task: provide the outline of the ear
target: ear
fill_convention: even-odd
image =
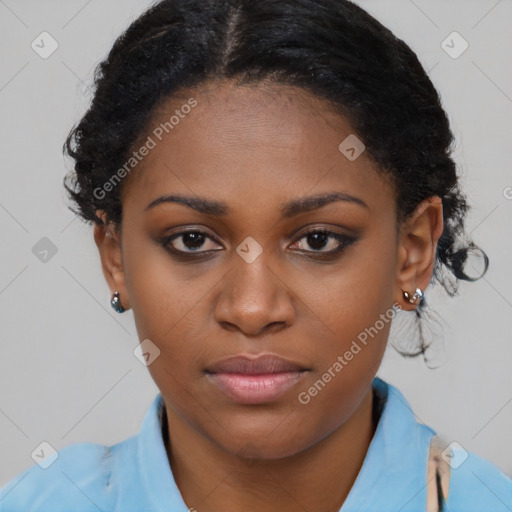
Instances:
[[[94,224],[94,239],[99,251],[104,276],[111,291],[111,296],[117,290],[120,295],[120,302],[124,309],[130,309],[129,300],[125,280],[125,275],[123,266],[121,242],[119,235],[112,224],[105,225]],[[104,212],[98,209],[97,214],[106,224],[106,217]]]
[[[437,196],[433,196],[421,202],[411,216],[401,226],[398,241],[397,276],[395,294],[395,300],[406,310],[414,310],[418,305],[410,304],[403,296],[404,290],[412,296],[417,287],[424,291],[430,282],[433,272],[438,241],[443,231],[443,216],[442,199]]]

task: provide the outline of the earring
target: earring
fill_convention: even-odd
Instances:
[[[120,302],[120,296],[118,291],[115,291],[112,297],[111,301],[111,305],[114,310],[119,313],[123,313],[125,310],[122,306]]]
[[[415,292],[414,293],[411,298],[408,292],[404,291],[403,294],[404,297],[409,303],[414,304],[417,300],[419,304],[423,298],[424,294],[420,288],[416,288]]]

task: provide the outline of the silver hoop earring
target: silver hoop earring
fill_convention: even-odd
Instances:
[[[403,294],[404,298],[411,304],[415,304],[417,300],[419,304],[423,298],[424,294],[420,288],[416,288],[415,292],[414,293],[411,298],[408,292],[404,291]]]
[[[114,310],[119,313],[123,313],[125,310],[122,306],[120,302],[120,295],[118,291],[115,291],[112,297],[111,301],[111,305]]]

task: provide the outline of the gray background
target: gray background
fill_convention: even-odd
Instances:
[[[115,38],[150,3],[142,0],[36,1],[0,0],[0,19],[2,64],[0,69],[1,149],[0,227],[1,231],[0,306],[2,353],[0,360],[0,485],[34,463],[29,454],[44,440],[58,449],[78,441],[114,444],[137,432],[147,408],[158,391],[145,367],[133,356],[138,341],[131,311],[119,316],[109,306],[109,289],[104,281],[91,228],[77,219],[67,208],[62,179],[72,163],[63,159],[61,148],[66,135],[88,106],[93,68],[110,48]],[[512,73],[510,65],[512,6],[511,0],[447,1],[443,0],[358,0],[360,4],[413,47],[440,92],[457,140],[456,157],[473,208],[468,218],[468,232],[487,253],[492,261],[486,277],[475,283],[462,283],[459,296],[451,299],[428,288],[427,298],[444,320],[444,354],[440,342],[436,343],[437,359],[445,364],[429,370],[421,359],[404,359],[389,346],[378,375],[398,387],[410,402],[418,419],[453,441],[495,463],[503,471],[512,477],[512,371],[512,276],[510,270],[512,243],[512,190],[511,157]],[[48,59],[42,59],[30,46],[43,30],[49,32],[60,46]],[[455,60],[440,45],[455,30],[469,42],[469,49]],[[58,250],[43,263],[32,250],[46,236]]]

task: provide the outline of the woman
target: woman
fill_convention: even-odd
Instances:
[[[395,314],[422,316],[427,285],[438,281],[453,295],[452,280],[475,280],[464,271],[468,253],[478,248],[464,237],[465,202],[450,152],[453,136],[436,90],[411,49],[362,9],[345,0],[162,0],[138,18],[117,41],[97,72],[95,95],[89,110],[68,137],[64,148],[75,160],[75,182],[65,185],[81,218],[92,223],[113,308],[120,313],[132,308],[141,345],[139,354],[160,391],[146,415],[140,433],[113,446],[84,443],[68,446],[44,469],[36,465],[14,478],[1,492],[2,511],[261,511],[503,511],[512,509],[512,481],[489,462],[439,438],[431,427],[418,423],[401,391],[376,376]]]

